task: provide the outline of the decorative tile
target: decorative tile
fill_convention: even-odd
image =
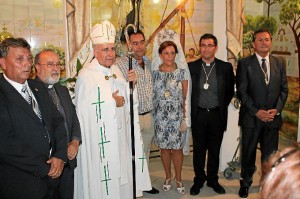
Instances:
[[[13,6],[7,5],[1,5],[0,3],[0,17],[1,21],[8,21],[14,18],[13,15]]]
[[[29,3],[30,8],[32,6],[40,6],[40,8],[44,6],[44,2],[40,0],[30,0]],[[49,0],[50,2],[52,1],[50,0]]]
[[[41,48],[47,45],[47,42],[45,40],[45,35],[41,34],[32,34],[31,37],[31,44],[32,48]]]
[[[60,40],[60,36],[57,34],[46,34],[45,37],[46,42],[46,46],[54,46],[59,47],[61,45]]]
[[[45,33],[48,34],[59,34],[59,21],[57,20],[45,20]]]
[[[66,41],[66,35],[65,34],[61,35],[60,33],[59,38],[59,45],[58,46],[65,49],[67,44]]]
[[[23,5],[28,6],[28,4],[29,0],[13,0],[13,5]]]
[[[24,34],[30,34],[30,27],[29,23],[30,25],[28,18],[24,20],[16,20],[14,21],[15,31],[15,36],[20,35],[18,36],[22,36]]]
[[[13,10],[14,20],[27,20],[29,17],[29,10],[28,6],[21,6],[15,5],[14,7],[13,5]]]
[[[0,5],[13,5],[13,1],[9,0],[0,0]]]

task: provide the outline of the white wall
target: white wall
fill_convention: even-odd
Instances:
[[[231,161],[238,143],[237,139],[239,135],[240,130],[238,126],[238,110],[234,108],[235,107],[230,103],[228,110],[228,121],[227,130],[224,134],[223,142],[221,147],[220,158],[220,170],[222,171],[227,168],[227,162]],[[226,47],[227,43],[226,32],[226,1],[214,1],[214,24],[213,31],[218,40],[218,52],[216,53],[216,57],[222,60],[227,61],[227,52]]]

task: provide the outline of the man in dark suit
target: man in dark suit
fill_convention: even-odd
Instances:
[[[199,44],[202,58],[193,62],[189,63],[189,69],[191,74],[192,82],[191,111],[192,126],[193,146],[193,162],[195,175],[194,180],[194,184],[190,190],[190,195],[198,195],[205,181],[207,181],[207,186],[212,187],[214,191],[220,194],[224,194],[225,190],[218,182],[219,154],[224,132],[227,128],[228,106],[234,94],[234,77],[233,68],[231,64],[215,58],[215,54],[218,48],[217,44],[217,40],[215,36],[211,34],[204,34],[200,39]],[[206,153],[208,153],[206,174],[204,169],[206,157]]]
[[[57,110],[51,100],[47,91],[41,83],[31,80],[27,80],[31,72],[32,60],[32,56],[30,50],[30,46],[27,41],[22,38],[10,38],[3,41],[0,45],[0,63],[4,71],[3,77],[0,80],[0,182],[0,195],[2,199],[33,199],[50,198],[48,194],[48,186],[50,181],[59,177],[63,169],[64,163],[67,158],[67,145],[66,134],[63,122],[63,118]]]
[[[77,165],[76,156],[78,152],[79,145],[81,141],[81,134],[80,127],[74,104],[73,104],[67,88],[63,86],[58,83],[60,76],[61,65],[59,57],[53,50],[43,50],[36,55],[35,59],[36,75],[37,75],[35,79],[38,81],[42,81],[58,110],[63,115],[68,139],[68,160],[65,165],[63,172],[60,176],[58,186],[54,188],[55,194],[54,198],[61,199],[73,199],[74,191],[74,170]]]
[[[239,116],[239,124],[242,129],[242,148],[241,175],[239,195],[245,198],[248,196],[248,190],[252,183],[252,177],[255,170],[256,150],[258,142],[260,142],[261,156],[262,161],[266,159],[271,153],[278,149],[278,132],[282,122],[281,113],[288,95],[288,87],[286,74],[285,63],[283,60],[270,55],[270,51],[272,40],[270,32],[267,30],[260,29],[253,34],[253,46],[255,50],[255,54],[239,61],[237,69],[237,94],[241,102],[241,106]]]

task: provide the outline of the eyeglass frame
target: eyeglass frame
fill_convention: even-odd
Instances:
[[[54,64],[56,63],[48,63],[44,64],[40,63],[36,63],[39,65],[45,65],[48,67],[46,68],[53,69],[55,67],[59,67],[61,71],[63,68],[63,63],[62,65],[59,61],[59,63]]]

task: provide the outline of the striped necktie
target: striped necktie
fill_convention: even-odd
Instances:
[[[31,106],[35,113],[39,118],[40,120],[42,119],[40,110],[38,104],[35,100],[34,97],[33,99],[29,92],[26,84],[22,85],[21,93],[22,92],[23,94],[24,99],[25,99],[30,106],[31,104]]]
[[[268,80],[268,76],[267,72],[266,59],[264,58],[260,60],[262,61],[262,62],[261,66],[264,72],[265,78],[267,82]]]

